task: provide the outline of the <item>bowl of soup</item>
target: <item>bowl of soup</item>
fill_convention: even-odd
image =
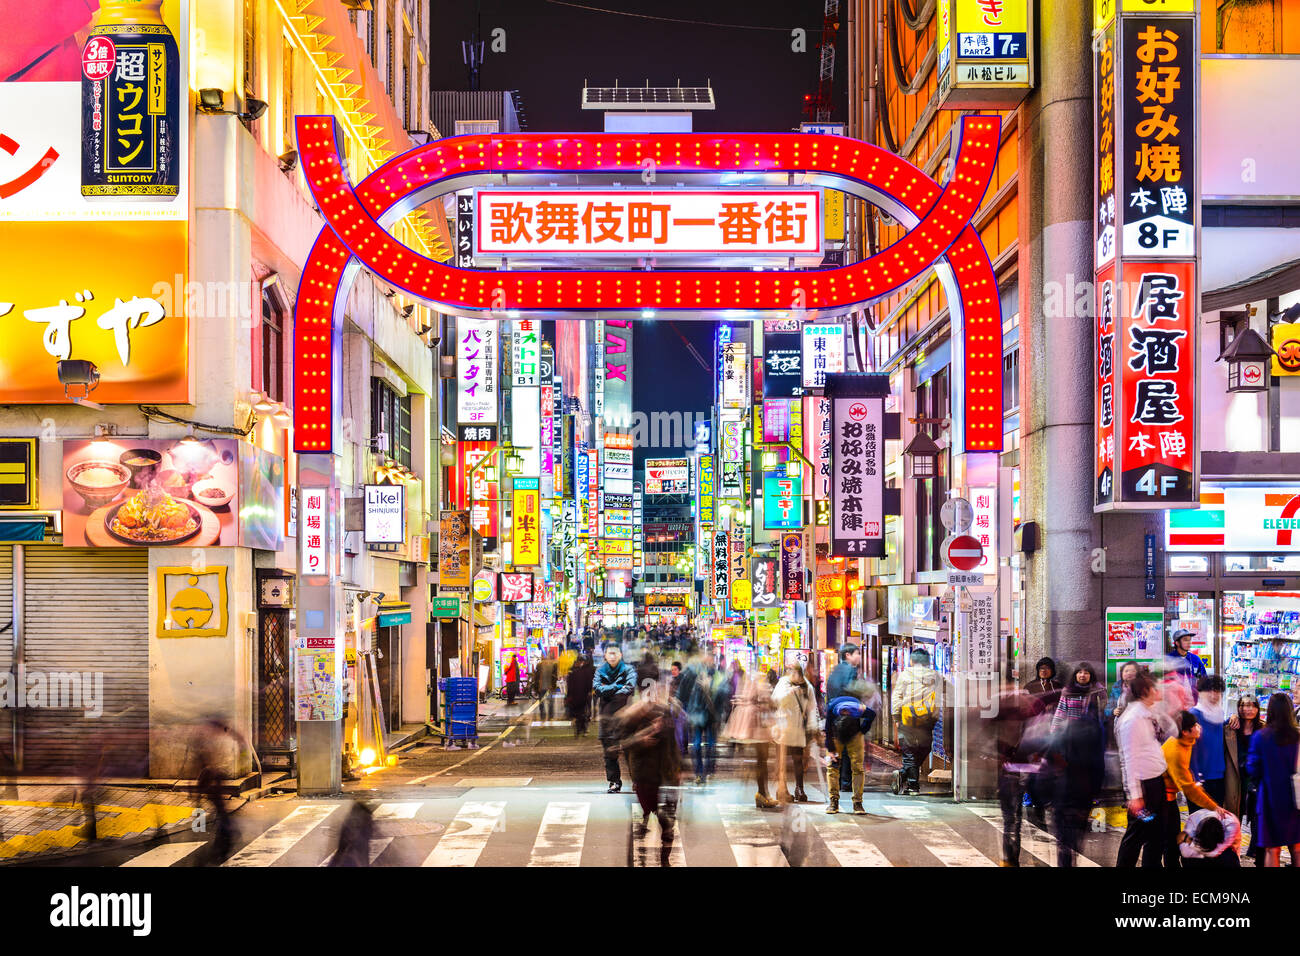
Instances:
[[[109,504],[125,489],[132,477],[132,471],[122,463],[99,460],[91,460],[76,463],[67,470],[66,476],[73,488],[82,498],[88,508],[93,509]]]
[[[119,462],[131,470],[131,486],[138,489],[146,489],[154,478],[157,470],[162,460],[162,453],[152,449],[137,448],[128,450],[119,457]]]

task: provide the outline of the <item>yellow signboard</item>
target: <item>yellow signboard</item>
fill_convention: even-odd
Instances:
[[[227,566],[208,566],[197,569],[186,567],[158,567],[158,603],[157,638],[204,637],[226,637],[228,628],[228,615]]]
[[[1033,83],[1031,55],[1032,19],[1029,0],[939,0],[938,62],[942,108],[1012,108],[1022,100]]]
[[[631,540],[615,539],[600,539],[599,554],[631,555],[633,543]]]
[[[826,241],[843,241],[845,237],[844,224],[844,194],[834,190],[825,190],[825,202],[824,237]]]
[[[752,585],[748,579],[738,579],[731,582],[730,603],[733,610],[750,610],[752,605]]]
[[[540,521],[540,492],[537,487],[538,479],[516,479],[513,494],[512,530],[513,544],[513,564],[522,567],[540,565],[541,526]]]
[[[1271,343],[1276,353],[1272,359],[1272,374],[1280,376],[1300,376],[1300,323],[1281,323],[1273,326]]]

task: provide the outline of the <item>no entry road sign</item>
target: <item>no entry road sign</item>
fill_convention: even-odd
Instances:
[[[970,571],[976,568],[983,559],[983,548],[978,539],[969,535],[959,535],[946,538],[941,547],[941,555],[943,562],[947,568],[965,571]]]

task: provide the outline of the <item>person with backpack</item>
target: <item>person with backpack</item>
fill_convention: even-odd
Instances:
[[[865,776],[865,736],[860,732],[848,732],[858,726],[863,712],[852,707],[848,713],[843,705],[836,709],[837,702],[850,698],[866,706],[869,687],[861,680],[860,671],[862,660],[861,648],[853,644],[845,644],[839,648],[840,661],[827,676],[825,701],[826,711],[825,737],[832,760],[827,783],[829,794],[828,813],[838,813],[839,793],[847,789],[853,793],[855,808],[861,805]]]
[[[727,678],[718,670],[712,660],[701,654],[685,671],[678,692],[678,699],[685,713],[693,744],[693,758],[696,784],[702,787],[715,772],[717,732],[724,709],[729,698]]]
[[[617,749],[620,730],[616,716],[628,703],[636,688],[636,672],[622,657],[621,648],[611,643],[605,650],[604,663],[597,669],[593,682],[593,690],[597,699],[600,722],[599,734],[603,751],[609,793],[620,793],[622,782]]]
[[[938,675],[932,667],[929,653],[924,647],[915,647],[911,652],[909,666],[899,674],[895,684],[891,707],[902,754],[902,769],[894,774],[893,789],[895,793],[919,794],[920,790],[920,766],[928,759],[931,750],[933,730],[938,718]]]

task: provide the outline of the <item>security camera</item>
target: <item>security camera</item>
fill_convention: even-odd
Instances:
[[[65,387],[65,396],[71,399],[75,397],[70,393],[74,387],[81,386],[83,391],[79,398],[85,398],[96,388],[100,380],[100,373],[94,362],[87,360],[61,360],[56,363],[58,380]]]

